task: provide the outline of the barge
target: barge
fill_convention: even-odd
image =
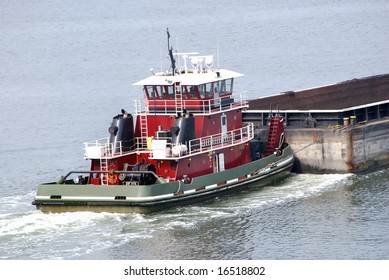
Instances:
[[[243,120],[255,123],[256,132],[265,138],[267,134],[268,123],[273,111],[284,117],[285,133],[285,138],[295,153],[296,159],[294,171],[304,173],[351,173],[366,172],[389,167],[389,74],[384,74],[363,78],[350,80],[330,85],[298,91],[287,91],[271,96],[249,100],[249,109],[243,113]]]

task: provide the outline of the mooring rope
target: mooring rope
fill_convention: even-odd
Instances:
[[[329,134],[333,133],[337,131],[341,131],[346,129],[350,127],[346,126],[342,126],[344,127],[336,128],[329,128],[330,130],[326,132],[322,135],[316,140],[304,147],[299,150],[293,152],[293,154],[296,154],[315,144],[322,140],[322,138],[328,135]]]

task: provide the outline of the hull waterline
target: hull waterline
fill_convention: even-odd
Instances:
[[[203,202],[216,197],[233,194],[252,187],[258,188],[283,179],[289,175],[293,166],[294,158],[289,146],[288,146],[284,151],[282,156],[273,155],[233,169],[195,178],[188,185],[181,181],[147,186],[115,186],[64,184],[50,183],[40,185],[35,199],[33,203],[41,212],[69,212],[82,211],[128,213],[150,213],[173,207]]]

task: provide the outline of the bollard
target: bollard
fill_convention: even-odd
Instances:
[[[355,125],[356,121],[356,116],[350,116],[350,125]]]

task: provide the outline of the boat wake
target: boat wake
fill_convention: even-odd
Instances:
[[[308,198],[329,191],[333,190],[345,185],[354,175],[352,174],[327,174],[323,175],[303,174],[293,174],[293,175],[284,180],[276,185],[271,185],[258,189],[252,189],[243,193],[236,197],[229,197],[221,199],[217,199],[214,203],[207,203],[203,205],[210,211],[216,210],[216,216],[230,215],[234,213],[240,214],[245,210],[250,211],[267,207],[272,207],[280,204],[284,204],[298,200]]]

